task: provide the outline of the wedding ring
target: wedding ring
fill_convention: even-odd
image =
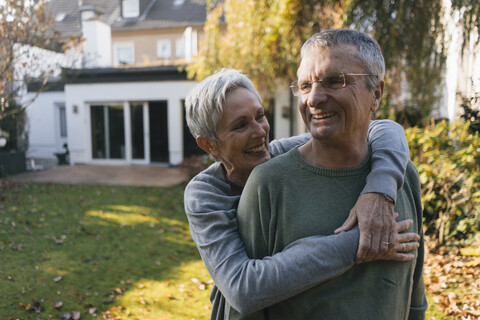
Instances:
[[[391,244],[387,242],[382,242],[382,244],[389,246]]]
[[[405,252],[406,251],[406,247],[404,243],[402,243],[402,252]]]

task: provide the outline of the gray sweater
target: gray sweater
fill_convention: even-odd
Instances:
[[[299,239],[318,234],[329,235],[348,217],[350,209],[355,203],[363,188],[370,169],[370,162],[368,157],[357,168],[329,169],[310,165],[301,156],[297,147],[287,153],[255,168],[249,178],[239,203],[237,216],[240,234],[247,251],[248,256],[257,259],[280,252],[289,244]],[[241,315],[227,308],[226,319],[273,319],[277,320],[336,319],[389,319],[393,320],[424,319],[424,314],[427,307],[422,273],[424,244],[421,238],[419,249],[411,251],[417,259],[401,263],[390,261],[377,261],[356,265],[340,276],[325,282],[293,297],[253,314]],[[419,178],[415,167],[411,162],[407,169],[404,186],[399,190],[395,208],[400,220],[411,219],[415,222],[409,231],[422,235],[422,213]]]
[[[224,171],[219,163],[215,163],[192,179],[185,189],[185,208],[190,226],[192,237],[215,284],[211,297],[212,305],[211,319],[224,319],[225,298],[230,305],[241,313],[251,313],[296,295],[322,282],[342,274],[353,266],[358,244],[358,228],[338,235],[320,236],[313,236],[295,241],[273,256],[260,259],[249,259],[238,233],[236,214],[239,196],[232,196],[230,187],[225,181]],[[403,178],[409,155],[408,147],[403,130],[397,123],[388,120],[372,121],[369,130],[369,144],[372,150],[372,170],[367,179],[367,184],[361,193],[376,192],[385,193],[395,199],[398,190],[403,184]],[[311,136],[307,134],[296,137],[277,140],[270,142],[270,151],[273,156],[285,153],[294,147],[309,140]]]

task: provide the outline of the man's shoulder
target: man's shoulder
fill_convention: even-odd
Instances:
[[[286,169],[292,165],[293,161],[293,155],[298,148],[294,148],[286,153],[271,158],[271,160],[257,166],[253,171],[254,172],[256,171],[261,172],[264,174],[270,174]]]
[[[405,175],[405,181],[411,183],[419,183],[419,173],[417,168],[414,163],[410,160],[409,161],[407,164]]]

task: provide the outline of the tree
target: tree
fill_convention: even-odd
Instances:
[[[382,109],[384,115],[397,113],[405,107],[414,110],[422,118],[429,116],[433,106],[439,97],[438,90],[445,59],[447,34],[444,25],[445,8],[439,0],[403,0],[391,1],[383,0],[365,1],[361,0],[317,1],[285,0],[227,0],[220,2],[209,0],[208,16],[205,28],[205,41],[201,44],[200,59],[187,67],[190,77],[195,77],[200,80],[222,67],[232,67],[244,71],[253,81],[265,99],[271,97],[280,81],[284,85],[295,78],[301,44],[312,35],[321,29],[350,26],[370,34],[378,41],[383,51],[387,67],[386,84],[387,90]],[[480,5],[478,0],[453,0],[452,9],[462,13],[460,20],[466,35],[479,31],[480,21]],[[465,42],[470,39],[465,35]]]
[[[327,27],[342,26],[338,22],[341,16],[342,6],[331,1],[320,4],[316,1],[286,0],[258,0],[217,2],[210,0],[207,6],[208,14],[205,29],[205,40],[201,46],[198,60],[186,68],[190,77],[202,79],[223,67],[240,69],[250,77],[259,91],[265,99],[271,98],[279,82],[291,81],[296,73],[301,45],[312,33],[311,31],[319,26],[315,21],[322,21],[321,27]]]
[[[45,11],[48,0],[0,0],[0,120],[11,116],[22,111],[34,100],[36,96],[26,101],[13,103],[21,91],[25,89],[28,84],[35,82],[39,83],[37,94],[45,90],[47,82],[55,71],[52,65],[46,66],[38,58],[43,49],[54,49],[56,45],[56,36],[52,29],[53,21]]]

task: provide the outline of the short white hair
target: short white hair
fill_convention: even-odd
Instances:
[[[304,43],[301,50],[301,58],[312,48],[328,48],[340,44],[351,44],[356,46],[359,50],[359,59],[364,68],[366,73],[372,74],[378,79],[367,78],[367,84],[370,88],[374,88],[377,82],[384,79],[385,71],[385,63],[379,44],[371,37],[364,33],[350,29],[333,29],[329,30],[323,30],[315,34]]]
[[[214,142],[217,142],[216,136],[216,132],[223,113],[227,96],[234,90],[241,87],[251,91],[258,99],[261,104],[261,98],[250,79],[239,70],[224,68],[206,78],[202,81],[188,93],[185,102],[187,124],[192,135],[196,138],[202,136],[209,139]]]

